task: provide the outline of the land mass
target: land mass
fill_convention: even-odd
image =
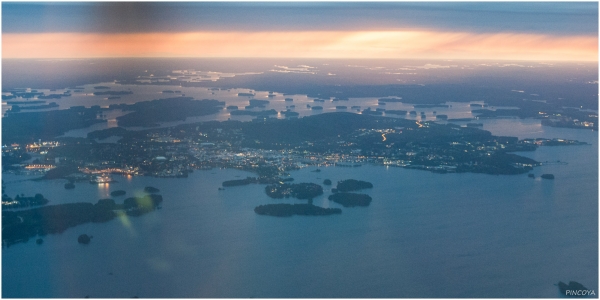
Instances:
[[[313,204],[268,204],[266,205],[260,205],[254,209],[255,213],[261,215],[265,215],[281,217],[287,217],[295,215],[305,215],[322,216],[342,213],[341,209],[337,208],[324,208],[312,205]]]
[[[312,183],[301,183],[295,184],[281,183],[265,186],[265,191],[268,196],[272,198],[287,198],[291,197],[299,199],[311,199],[315,197],[323,194],[323,189],[320,185]]]
[[[141,197],[133,197],[125,199],[123,204],[116,204],[114,200],[110,199],[105,199],[99,200],[96,204],[88,203],[74,203],[54,205],[40,207],[27,210],[15,211],[2,211],[2,242],[3,246],[9,246],[16,243],[22,242],[26,242],[37,235],[42,236],[49,234],[61,233],[68,228],[82,224],[92,222],[97,223],[110,221],[120,215],[125,214],[131,216],[139,216],[145,214],[154,210],[163,200],[161,195],[152,194]]]

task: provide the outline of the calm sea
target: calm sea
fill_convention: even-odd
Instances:
[[[319,174],[312,167],[291,173],[296,182],[322,183],[325,178],[335,181],[351,178],[371,181],[375,187],[364,191],[374,199],[369,207],[345,208],[327,200],[330,190],[313,201],[315,205],[342,208],[343,214],[326,217],[295,216],[287,218],[260,216],[252,211],[258,205],[270,203],[304,203],[299,200],[275,200],[266,196],[263,185],[251,185],[217,190],[222,181],[253,175],[242,171],[219,169],[194,172],[186,179],[162,179],[146,177],[114,177],[119,181],[106,186],[78,183],[74,190],[64,190],[62,180],[41,182],[21,181],[29,177],[3,174],[7,194],[42,192],[54,204],[72,202],[93,202],[109,196],[110,191],[123,189],[129,193],[116,201],[140,192],[146,186],[158,187],[165,199],[161,209],[140,217],[124,218],[101,224],[87,224],[69,229],[61,234],[45,236],[42,246],[31,241],[2,249],[2,297],[9,297],[302,297],[559,297],[558,290],[553,284],[559,281],[577,281],[598,294],[598,132],[543,127],[535,120],[484,120],[484,128],[495,134],[524,137],[559,137],[589,142],[589,146],[543,147],[534,152],[519,153],[540,161],[561,161],[569,164],[552,164],[534,168],[535,180],[524,175],[498,176],[479,174],[436,174],[424,171],[367,165],[354,168],[323,168]],[[78,245],[77,236],[83,233],[94,235],[90,245]],[[554,173],[556,180],[544,180],[538,177],[544,173]]]

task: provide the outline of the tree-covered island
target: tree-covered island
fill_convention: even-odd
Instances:
[[[313,204],[268,204],[266,205],[260,205],[254,209],[255,213],[261,215],[265,215],[283,217],[288,217],[294,215],[307,215],[320,216],[336,214],[340,214],[342,213],[341,209],[337,208],[324,208],[312,205]]]
[[[265,186],[265,191],[268,196],[272,198],[287,198],[291,197],[299,199],[311,199],[315,197],[323,194],[323,189],[320,185],[312,183],[301,183],[295,184],[281,183],[276,184]]]
[[[348,179],[346,180],[338,181],[336,188],[336,191],[342,192],[346,192],[360,190],[362,189],[373,188],[373,184],[369,182],[358,180],[352,179]]]

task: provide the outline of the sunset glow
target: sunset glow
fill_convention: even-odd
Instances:
[[[273,58],[286,57],[311,58],[421,58],[444,59],[495,59],[528,60],[598,61],[598,36],[557,36],[541,34],[519,33],[480,33],[421,30],[396,31],[309,31],[289,32],[273,31],[251,32],[202,32],[168,33],[3,33],[2,53],[3,58],[79,58],[102,57],[269,57]]]

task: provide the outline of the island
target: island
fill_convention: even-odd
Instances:
[[[269,104],[270,102],[268,100],[264,100],[250,99],[249,101],[249,105],[252,106],[265,106]]]
[[[274,109],[270,109],[272,110],[259,111],[239,110],[232,110],[230,113],[230,115],[239,115],[258,116],[267,116],[276,115],[279,113]]]
[[[337,208],[324,208],[312,205],[313,204],[268,204],[266,205],[260,205],[254,209],[255,213],[260,215],[264,215],[282,217],[289,217],[293,215],[302,215],[323,216],[327,215],[340,214],[342,213],[341,209]]]
[[[311,199],[315,197],[323,194],[323,189],[320,185],[312,183],[300,183],[296,184],[282,183],[271,185],[265,186],[265,191],[268,196],[272,198],[287,198],[292,197],[300,199]]]
[[[88,236],[87,234],[81,234],[78,238],[78,243],[83,244],[89,244],[91,240],[92,236]]]
[[[343,192],[341,193],[336,193],[329,196],[328,199],[344,206],[345,207],[368,206],[372,200],[372,198],[366,194],[348,193]]]
[[[554,175],[552,174],[542,174],[540,177],[544,179],[554,179]]]
[[[346,192],[359,190],[373,187],[373,184],[369,182],[365,181],[358,180],[352,179],[348,179],[346,180],[338,181],[336,188],[338,192]]]

